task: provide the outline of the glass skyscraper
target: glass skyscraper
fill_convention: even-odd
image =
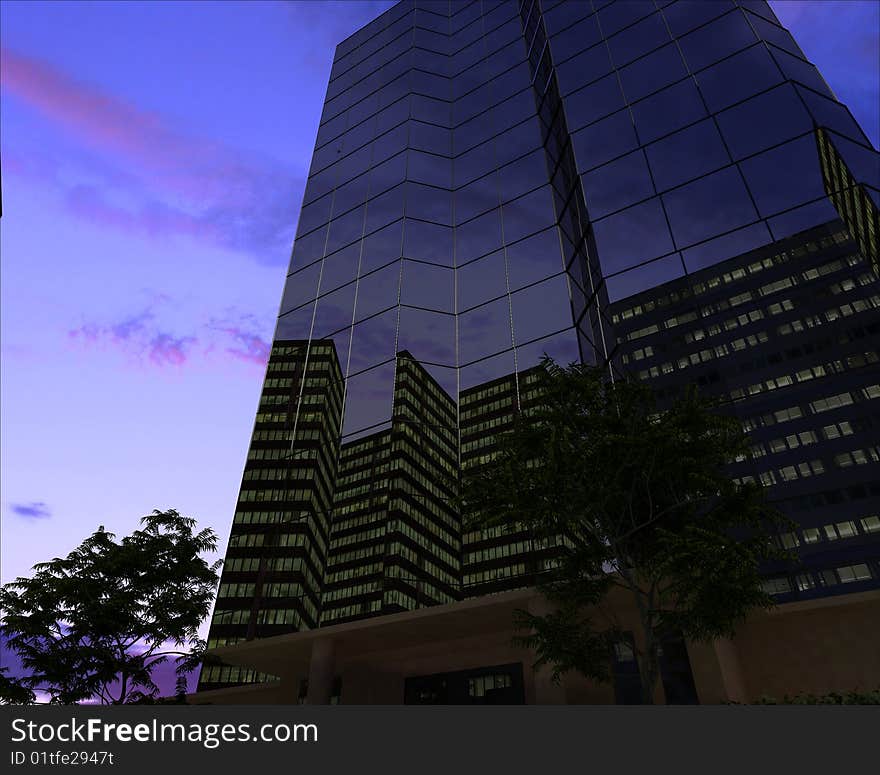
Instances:
[[[461,471],[488,461],[494,439],[535,396],[529,374],[545,353],[562,363],[586,361],[651,382],[663,402],[691,382],[726,400],[754,439],[753,457],[734,466],[736,476],[760,480],[801,529],[779,539],[802,552],[806,568],[767,579],[781,596],[825,594],[880,585],[880,288],[877,275],[880,156],[763,0],[404,0],[337,46],[211,631],[210,646],[440,603],[528,584],[553,561],[553,545],[538,545],[527,535],[464,533],[452,503]],[[250,678],[230,672],[202,675],[203,688]]]

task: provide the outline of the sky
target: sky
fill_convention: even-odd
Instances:
[[[100,525],[122,536],[136,529],[138,518],[154,509],[175,508],[216,530],[225,549],[335,45],[391,5],[389,0],[278,2],[4,2],[0,6],[0,149],[3,215],[0,219],[0,532],[0,581],[28,574],[33,564],[67,553]],[[880,4],[874,0],[780,0],[771,4],[842,102],[846,102],[876,147],[880,138]]]

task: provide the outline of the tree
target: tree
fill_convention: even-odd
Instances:
[[[35,696],[33,691],[18,678],[7,674],[8,670],[6,667],[0,667],[0,704],[21,705],[29,705],[35,703]]]
[[[96,697],[104,704],[123,704],[157,696],[159,690],[151,675],[158,665],[174,658],[181,676],[197,664],[205,644],[198,637],[198,627],[210,611],[221,561],[210,565],[200,554],[217,550],[217,536],[209,527],[194,534],[196,521],[173,510],[154,512],[140,519],[141,528],[119,541],[101,526],[66,557],[35,565],[32,578],[21,577],[0,588],[0,625],[7,647],[16,652],[29,676],[21,681],[29,689],[39,689],[49,694],[52,703],[68,704]]]
[[[651,703],[659,674],[659,648],[665,633],[680,633],[690,640],[703,641],[730,635],[751,609],[772,606],[772,598],[763,590],[760,568],[765,561],[786,559],[788,555],[769,536],[788,525],[781,515],[765,503],[760,486],[731,480],[729,463],[748,455],[749,444],[738,422],[690,389],[666,411],[659,411],[649,387],[627,380],[611,381],[600,368],[574,364],[564,369],[545,357],[538,381],[540,404],[519,416],[510,432],[499,437],[495,459],[462,480],[462,508],[468,528],[500,526],[503,531],[528,528],[536,539],[562,539],[560,564],[542,575],[537,587],[554,606],[546,616],[518,610],[515,624],[528,632],[516,641],[536,651],[536,666],[550,665],[554,681],[572,669],[598,681],[609,681],[610,649],[624,637],[613,615],[602,604],[614,587],[623,589],[635,605],[644,640],[636,649],[644,703]]]

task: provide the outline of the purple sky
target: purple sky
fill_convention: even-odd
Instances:
[[[225,546],[261,385],[262,376],[335,44],[392,4],[387,0],[343,2],[18,2],[7,0],[0,7],[0,95],[3,214],[0,226],[2,261],[2,555],[2,582],[27,573],[33,564],[67,552],[100,524],[122,535],[133,530],[139,517],[155,508],[173,507],[215,528]],[[875,145],[880,137],[878,53],[880,6],[875,0],[784,0],[771,4],[840,99],[847,103]]]

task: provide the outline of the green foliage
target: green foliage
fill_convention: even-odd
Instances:
[[[559,366],[548,358],[539,374],[540,405],[519,418],[512,431],[500,437],[497,455],[491,463],[466,476],[462,486],[462,509],[469,527],[528,528],[535,539],[564,537],[561,564],[546,576],[539,589],[558,606],[556,612],[542,617],[521,612],[517,623],[531,631],[519,641],[537,650],[537,664],[553,664],[555,678],[572,669],[598,680],[607,679],[609,644],[622,635],[612,616],[596,621],[596,608],[615,585],[628,591],[637,606],[645,638],[644,648],[638,652],[645,701],[649,703],[658,674],[658,647],[662,633],[676,631],[695,641],[730,635],[751,609],[772,606],[771,597],[762,590],[759,564],[788,557],[767,535],[788,525],[764,500],[760,486],[732,482],[726,468],[731,461],[748,454],[749,444],[737,420],[722,414],[691,390],[666,411],[660,412],[648,386],[625,380],[609,381],[607,372],[585,365]]]
[[[32,578],[19,578],[0,589],[1,627],[6,646],[16,652],[30,676],[22,681],[29,688],[48,692],[53,703],[68,704],[95,697],[107,704],[135,702],[155,697],[159,691],[151,676],[156,666],[174,657],[179,674],[192,669],[205,647],[196,630],[210,611],[218,576],[219,561],[210,566],[200,554],[217,550],[217,537],[210,528],[193,533],[197,522],[174,511],[155,511],[141,519],[141,528],[119,541],[101,527],[67,556],[36,565]]]

